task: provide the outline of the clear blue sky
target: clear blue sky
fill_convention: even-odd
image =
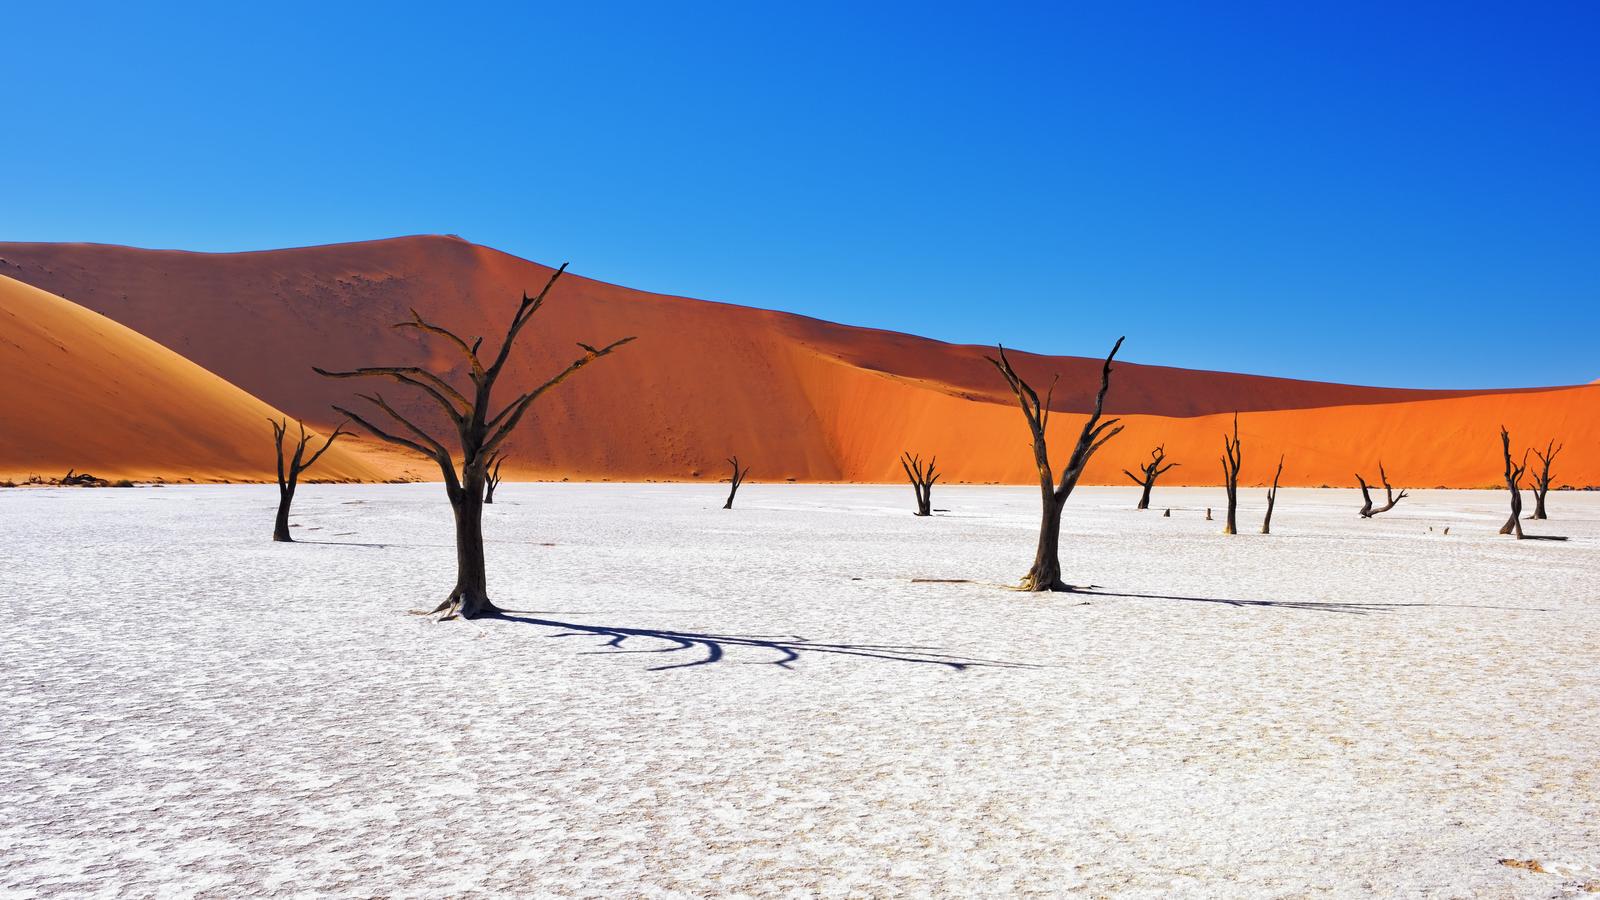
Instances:
[[[1401,386],[1489,386],[1587,382],[1600,372],[1600,2],[1467,4],[1326,3],[901,6],[853,4],[476,5],[324,4],[8,4],[0,64],[0,239],[109,242],[203,250],[249,250],[440,231],[632,287],[773,308],[962,342],[1000,342],[1042,352],[1098,355],[1125,332],[1129,360]]]

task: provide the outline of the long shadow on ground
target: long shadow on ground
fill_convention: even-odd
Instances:
[[[1364,615],[1376,612],[1386,612],[1407,608],[1439,607],[1548,612],[1547,608],[1495,606],[1468,604],[1430,603],[1332,602],[1277,600],[1245,600],[1241,599],[1111,591],[1098,587],[1074,588],[1073,593],[1085,596],[1167,600],[1220,604],[1238,607],[1259,607],[1296,609],[1356,615]]]
[[[830,643],[813,640],[800,635],[733,635],[585,624],[537,617],[509,609],[499,616],[500,620],[540,626],[560,630],[554,637],[598,637],[606,639],[601,653],[659,653],[672,654],[701,652],[698,657],[653,667],[649,671],[661,671],[707,665],[724,661],[729,648],[745,648],[772,652],[777,656],[766,663],[788,669],[805,654],[826,654],[882,661],[936,666],[958,671],[974,668],[1037,668],[1031,664],[979,659],[950,654],[926,646]],[[664,642],[671,646],[646,649],[625,649],[624,644],[631,639],[646,639]]]

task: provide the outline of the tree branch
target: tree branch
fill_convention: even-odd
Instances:
[[[634,340],[633,335],[613,342],[602,349],[579,343],[587,352],[561,372],[543,384],[515,400],[492,419],[487,426],[493,434],[483,445],[483,453],[491,452],[497,449],[512,432],[530,405],[543,393],[559,384],[580,369],[596,359],[608,355],[618,348]]]
[[[544,287],[535,297],[530,299],[525,292],[505,338],[494,360],[488,368],[489,378],[497,376],[507,360],[511,346],[520,331],[531,317],[542,307],[548,293],[564,273],[568,264],[564,262],[554,271]]]
[[[301,467],[301,471],[309,470],[332,445],[339,435],[350,433],[344,430],[345,423],[341,423],[327,439],[320,449],[316,451],[308,461]]]
[[[437,462],[443,467],[449,461],[441,458],[435,450],[428,448],[409,439],[389,433],[358,414],[335,404],[332,408],[346,417],[373,435],[383,440],[412,450]]]
[[[410,309],[412,320],[395,324],[394,328],[412,328],[445,338],[458,347],[470,364],[475,382],[484,375],[484,369],[473,346],[469,346],[467,342],[453,332],[443,327],[427,321],[414,308]]]
[[[419,367],[411,366],[394,367],[365,367],[349,371],[337,372],[312,367],[314,372],[325,377],[335,378],[388,377],[400,383],[416,387],[424,391],[438,403],[458,425],[465,419],[472,405],[456,389],[440,376]],[[460,404],[459,410],[450,400]]]

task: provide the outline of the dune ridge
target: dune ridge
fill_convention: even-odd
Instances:
[[[753,480],[897,481],[901,449],[939,455],[948,481],[1030,483],[1034,477],[1021,415],[984,356],[990,349],[826,322],[791,314],[650,293],[569,274],[525,334],[506,376],[506,395],[542,380],[577,354],[573,344],[637,335],[638,341],[544,397],[511,443],[510,478],[719,479],[734,452],[754,465]],[[518,297],[542,285],[551,268],[451,236],[415,237],[284,250],[213,254],[100,245],[0,243],[0,273],[68,298],[143,333],[268,402],[325,427],[334,421],[331,404],[350,402],[354,386],[318,378],[310,368],[417,362],[463,376],[464,366],[445,349],[392,328],[411,308],[467,334],[497,339]],[[1163,479],[1170,484],[1217,484],[1221,434],[1235,409],[1246,444],[1244,484],[1267,481],[1281,451],[1285,456],[1284,484],[1349,486],[1383,461],[1398,486],[1486,487],[1499,482],[1498,426],[1506,423],[1519,446],[1553,438],[1567,445],[1555,471],[1557,484],[1600,485],[1600,386],[1461,390],[1417,390],[1345,385],[1125,363],[1118,365],[1108,406],[1127,428],[1091,463],[1086,483],[1128,483],[1121,472],[1162,442],[1179,466]],[[1089,402],[1099,360],[1014,352],[1017,368],[1041,386],[1059,371],[1051,438],[1062,456]],[[371,441],[349,447],[386,475],[435,476],[426,460],[370,451]],[[394,389],[384,394],[408,413],[435,422],[427,405]]]

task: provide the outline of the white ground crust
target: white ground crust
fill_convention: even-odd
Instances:
[[[1135,489],[1081,489],[1069,504],[1062,549],[1069,580],[1103,586],[1100,597],[1018,595],[985,583],[1014,582],[1032,556],[1038,492],[1020,488],[938,487],[935,520],[913,518],[909,487],[749,485],[727,513],[718,486],[506,484],[489,513],[491,592],[529,621],[432,624],[405,611],[438,603],[454,579],[449,514],[439,486],[305,486],[297,511],[299,545],[271,544],[272,486],[0,491],[0,675],[0,893],[10,896],[481,895],[690,895],[1565,896],[1600,881],[1600,494],[1552,494],[1554,520],[1529,530],[1572,535],[1567,544],[1500,539],[1504,493],[1421,491],[1378,520],[1359,521],[1353,491],[1284,490],[1273,536],[1223,536],[1201,516],[1220,491],[1157,489],[1155,511],[1134,512]],[[1243,526],[1258,529],[1262,492],[1250,489]],[[1501,858],[1539,859],[1546,874],[1500,866]],[[957,671],[940,662],[991,661]]]

